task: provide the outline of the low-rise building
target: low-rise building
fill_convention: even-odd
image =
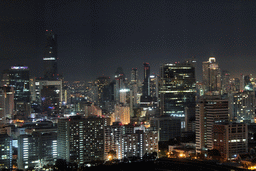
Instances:
[[[238,154],[247,153],[248,151],[248,131],[247,124],[239,123],[225,123],[221,124],[217,124],[213,125],[213,149],[218,149],[221,155],[224,159],[231,159],[236,158]]]

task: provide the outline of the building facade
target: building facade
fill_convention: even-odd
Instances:
[[[173,63],[175,64],[168,63],[161,66],[161,77],[159,89],[160,101],[160,115],[168,116],[178,118],[181,120],[181,129],[185,129],[185,108],[187,107],[189,112],[187,114],[189,119],[195,118],[195,103],[196,89],[195,72],[194,61],[187,61],[183,63]]]
[[[71,116],[70,118],[64,119],[58,119],[58,128],[57,132],[58,136],[58,149],[57,147],[58,154],[58,158],[66,160],[68,162],[74,162],[78,164],[78,165],[82,165],[84,162],[88,162],[96,160],[103,160],[105,153],[104,145],[105,137],[104,131],[106,126],[110,125],[110,118],[99,118],[95,117],[87,118],[82,118],[79,116]]]
[[[248,129],[246,124],[240,123],[228,123],[224,124],[217,124],[213,125],[213,148],[219,150],[219,151],[221,155],[224,159],[232,159],[236,158],[238,154],[243,154],[248,152]]]
[[[209,57],[209,60],[202,63],[203,75],[203,83],[205,87],[204,89],[205,93],[210,92],[208,93],[213,93],[215,92],[220,93],[221,87],[221,74],[219,66],[217,62],[216,61],[215,57]]]
[[[12,148],[12,137],[6,134],[0,134],[0,169],[10,169],[11,171],[12,167],[12,151],[13,153]]]
[[[144,78],[142,90],[142,96],[150,96],[150,67],[149,63],[145,62],[144,64],[143,62],[144,71],[144,75],[143,79]]]
[[[0,87],[0,123],[11,123],[9,122],[12,118],[14,113],[14,88],[9,86],[3,86],[5,87]]]
[[[150,118],[150,123],[151,127],[153,130],[158,132],[159,140],[160,141],[169,141],[169,140],[174,138],[182,136],[181,135],[181,123],[180,119],[172,117],[166,116],[162,116],[160,117]]]
[[[108,155],[111,150],[115,152],[117,160],[118,159],[120,159],[134,157],[142,158],[146,153],[150,153],[157,152],[158,150],[158,132],[147,129],[146,128],[142,126],[138,127],[130,125],[123,125],[119,122],[115,122],[113,125],[106,128],[105,131],[106,138],[105,139],[105,150],[106,148],[105,155],[105,159],[108,159]]]
[[[130,106],[122,104],[116,104],[115,107],[114,113],[112,115],[111,119],[111,123],[119,121],[120,122],[123,124],[129,124],[130,122]]]
[[[57,61],[57,36],[51,31],[53,30],[46,30],[46,35],[45,33],[46,39],[44,49],[43,63],[44,69],[44,79],[47,80],[55,80],[58,78]]]
[[[8,70],[5,70],[3,73],[2,85],[7,86],[13,87],[14,91],[14,109],[17,111],[25,112],[23,111],[22,110],[27,107],[25,107],[30,101],[30,91],[29,77],[30,79],[29,72],[29,68],[26,66],[10,66],[12,67]]]
[[[238,122],[241,122],[254,123],[256,102],[255,96],[255,92],[251,91],[244,91],[242,92],[236,93],[231,95],[231,106],[230,106],[233,116],[232,114],[232,119]]]
[[[24,134],[19,136],[18,139],[18,159],[17,163],[19,169],[24,169],[33,168],[43,162],[49,164],[54,164],[57,158],[57,136],[56,132],[33,132],[30,134]]]
[[[230,117],[229,112],[228,100],[221,99],[221,97],[219,96],[204,96],[204,98],[200,100],[197,104],[196,109],[196,149],[199,150],[212,149],[213,147],[213,136],[212,138],[213,125],[217,123],[222,123],[229,122]]]

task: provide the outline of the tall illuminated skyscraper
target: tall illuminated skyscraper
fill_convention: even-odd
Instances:
[[[56,35],[51,31],[53,30],[46,30],[46,43],[44,49],[44,55],[43,59],[44,63],[44,79],[47,80],[53,80],[57,79],[57,72],[58,74],[57,65],[57,42]]]
[[[181,128],[185,128],[185,117],[188,117],[189,120],[195,117],[195,101],[196,89],[195,72],[194,61],[187,61],[183,63],[166,63],[161,66],[161,77],[159,89],[160,101],[160,114],[166,116],[178,118],[181,120]],[[185,110],[186,106],[189,109]]]
[[[205,93],[207,92],[220,91],[221,87],[221,75],[219,66],[217,62],[216,61],[215,57],[209,57],[209,60],[202,63],[203,75],[203,83],[205,87]]]
[[[10,66],[12,67],[8,70],[5,70],[3,74],[2,84],[5,86],[8,86],[13,87],[14,93],[14,107],[16,111],[20,111],[24,113],[29,114],[30,110],[29,111],[30,94],[29,74],[29,68],[26,66]]]

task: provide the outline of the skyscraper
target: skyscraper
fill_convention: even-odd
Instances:
[[[150,95],[152,98],[156,98],[154,100],[156,101],[158,97],[159,94],[158,93],[159,89],[158,91],[159,83],[159,76],[155,75],[150,75],[150,79],[149,77],[150,83],[150,87],[149,85],[150,89]]]
[[[58,114],[58,112],[62,105],[63,96],[62,93],[62,80],[50,80],[52,81],[46,80],[33,80],[32,82],[31,80],[31,85],[33,85],[34,89],[34,91],[30,93],[32,94],[34,98],[34,102],[42,106],[43,111],[44,111],[49,114],[52,113]]]
[[[150,94],[150,87],[149,89],[150,82],[149,77],[150,79],[150,67],[149,63],[143,63],[144,69],[144,78],[142,90],[142,95],[145,96],[149,96]]]
[[[12,117],[14,113],[14,91],[13,87],[7,86],[3,86],[5,87],[0,87],[0,123],[8,123],[9,120],[13,118]]]
[[[131,83],[137,83],[138,79],[138,72],[137,68],[132,68],[131,75]]]
[[[229,113],[228,100],[224,100],[220,98],[222,97],[216,96],[205,96],[197,103],[196,110],[196,148],[197,150],[206,148],[208,149],[212,149],[213,147],[213,136],[212,138],[213,125],[217,123],[221,123],[228,122],[229,120]]]
[[[131,75],[130,93],[130,102],[131,112],[134,105],[135,106],[136,106],[138,102],[138,95],[137,97],[138,91],[138,72],[137,68],[132,68]]]
[[[185,107],[189,108],[187,114],[189,119],[193,119],[195,115],[195,102],[196,88],[195,73],[195,69],[194,65],[192,61],[187,61],[183,63],[173,63],[175,64],[168,63],[161,65],[161,77],[159,89],[160,99],[160,114],[163,115],[178,118],[181,120],[181,127],[185,129]]]
[[[5,70],[3,73],[2,85],[7,86],[13,87],[14,91],[14,107],[16,111],[21,112],[23,113],[25,117],[30,113],[29,106],[30,98],[30,94],[29,73],[29,69],[27,66],[23,66],[19,65],[21,66],[10,66],[12,67],[8,70]]]
[[[57,42],[56,35],[51,31],[53,30],[46,30],[46,40],[44,50],[44,55],[43,59],[44,63],[44,79],[47,80],[53,80],[57,79],[58,70],[57,69]]]
[[[125,89],[125,75],[122,68],[120,67],[118,67],[116,72],[115,73],[115,82],[116,80],[114,91],[114,100],[118,103],[120,102],[122,97],[121,96],[122,94],[120,92],[121,89]]]
[[[230,92],[231,90],[230,75],[230,73],[228,71],[224,70],[222,72],[222,80],[221,78],[222,82],[222,93],[226,94]]]
[[[219,67],[217,62],[216,61],[215,57],[209,57],[209,59],[208,61],[204,61],[202,65],[203,73],[203,83],[205,87],[205,93],[208,92],[213,92],[220,91],[221,87],[221,75]]]
[[[110,100],[109,97],[109,88],[108,86],[110,82],[110,77],[102,76],[100,78],[99,76],[95,82],[98,89],[98,92],[97,105],[102,107],[105,106],[105,102],[106,102]]]
[[[9,71],[9,85],[12,87],[14,87],[15,94],[14,95],[14,99],[16,102],[19,101],[26,102],[30,102],[29,82],[29,70],[27,66],[12,66],[10,70]]]

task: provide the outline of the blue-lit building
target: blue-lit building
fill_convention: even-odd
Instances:
[[[3,71],[3,75],[2,84],[4,86],[8,86],[13,87],[14,93],[14,109],[19,112],[22,113],[23,116],[28,116],[28,115],[30,111],[29,102],[30,104],[30,87],[29,80],[30,82],[29,68],[26,66],[18,65],[20,66],[13,66],[8,70]]]
[[[15,92],[14,97],[15,102],[30,102],[29,82],[29,68],[26,66],[12,66],[10,70],[9,68],[9,85],[13,87]]]

